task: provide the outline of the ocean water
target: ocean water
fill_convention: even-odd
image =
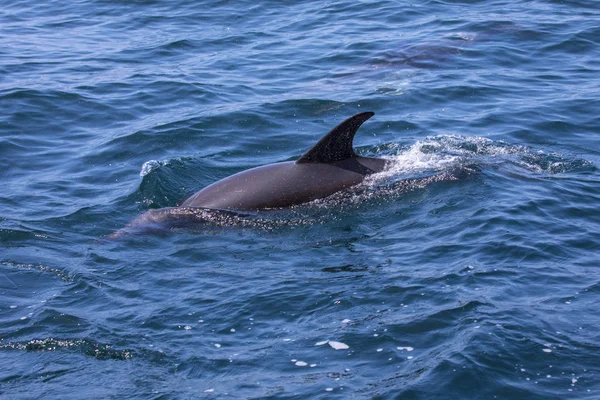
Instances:
[[[0,5],[0,287],[0,399],[194,399],[198,398],[481,399],[600,399],[600,97],[600,8],[596,0],[346,1],[55,1],[7,0]],[[204,186],[244,169],[297,158],[340,121],[363,110],[377,113],[359,131],[354,142],[359,154],[390,159],[390,168],[354,188],[322,200],[289,209],[214,216],[159,232],[128,232],[121,229],[145,211],[175,206]]]

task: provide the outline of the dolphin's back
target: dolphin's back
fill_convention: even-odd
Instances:
[[[385,163],[383,160],[358,157],[351,160],[335,163],[306,163],[286,162],[267,165],[244,171],[212,184],[201,190],[182,203],[180,207],[202,207],[216,209],[241,210],[255,210],[286,207],[311,201],[329,196],[334,193],[362,182],[366,174],[380,171]]]
[[[201,190],[182,203],[180,207],[199,207],[228,210],[254,210],[287,207],[326,197],[346,188],[359,184],[366,175],[383,170],[386,162],[382,159],[361,157],[354,152],[352,142],[358,128],[367,120],[373,116],[373,112],[363,112],[350,117],[334,128],[295,162],[286,162],[262,166],[238,173],[215,183]]]

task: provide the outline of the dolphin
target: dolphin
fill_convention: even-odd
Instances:
[[[178,206],[149,210],[130,222],[127,226],[112,233],[106,238],[115,239],[134,232],[164,234],[167,228],[185,226],[195,222],[209,221],[219,225],[244,224],[243,212],[285,208],[323,198],[361,183],[367,175],[382,171],[386,168],[387,161],[383,159],[363,157],[356,154],[352,145],[355,133],[364,122],[373,116],[374,112],[363,112],[348,118],[330,131],[296,161],[274,163],[246,170],[218,181],[195,193]]]
[[[360,126],[375,114],[371,112],[362,112],[347,119],[330,131],[296,161],[274,163],[246,170],[218,181],[197,192],[185,200],[179,207],[184,208],[197,208],[233,211],[254,211],[289,207],[327,197],[338,192],[361,183],[366,176],[384,170],[387,163],[384,159],[358,156],[353,149],[353,139]]]

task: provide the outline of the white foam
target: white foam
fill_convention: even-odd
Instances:
[[[379,179],[386,179],[404,176],[422,172],[438,172],[458,167],[472,165],[506,165],[521,168],[537,173],[554,173],[570,169],[572,166],[580,164],[591,165],[587,160],[570,160],[557,153],[548,153],[541,150],[531,149],[526,146],[497,141],[482,137],[469,137],[457,135],[438,135],[428,137],[413,144],[409,147],[403,147],[399,145],[390,145],[388,149],[396,153],[386,157],[390,162],[390,167],[380,174],[373,175]]]
[[[420,172],[430,170],[441,170],[455,166],[461,161],[460,155],[447,153],[443,151],[443,146],[437,142],[428,142],[418,141],[406,150],[399,153],[391,158],[391,167],[388,171],[394,174]]]
[[[144,163],[141,168],[140,173],[139,172],[141,178],[147,175],[151,172],[166,164],[166,162],[154,160],[149,160]]]
[[[333,348],[336,350],[344,350],[349,348],[350,347],[346,344],[341,342],[333,341],[329,341],[328,344]]]

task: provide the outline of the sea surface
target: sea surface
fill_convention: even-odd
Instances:
[[[4,0],[0,6],[0,399],[600,399],[600,6],[597,0],[247,1]],[[175,206],[210,183],[251,167],[296,159],[340,121],[363,110],[376,113],[355,135],[358,154],[389,159],[390,168],[335,196],[288,209],[204,216],[161,230],[127,230],[131,220],[150,210]]]

